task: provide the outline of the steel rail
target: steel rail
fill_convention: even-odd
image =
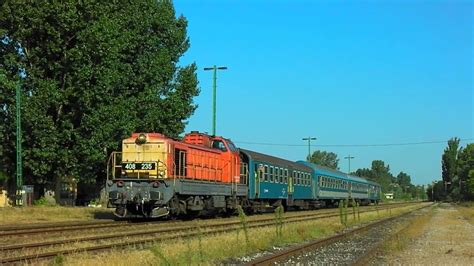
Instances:
[[[102,228],[106,225],[113,225],[115,229],[115,227],[127,227],[132,226],[134,227],[151,225],[152,224],[166,224],[171,221],[157,221],[138,223],[126,221],[107,221],[103,222],[85,222],[81,224],[80,222],[68,223],[61,223],[41,224],[35,225],[29,224],[26,228],[22,225],[15,227],[4,227],[3,230],[0,226],[0,237],[11,236],[26,235],[48,233],[56,232],[75,231]],[[403,202],[399,203],[394,203],[379,205],[380,206],[392,206],[405,205],[416,204],[417,202]],[[334,211],[334,208],[329,210],[315,210],[319,213],[330,213]],[[369,208],[376,208],[377,205],[372,206],[360,206],[364,209]],[[308,214],[304,214],[300,216],[305,216]]]
[[[180,231],[168,231],[167,233],[177,233],[181,231],[181,234],[170,236],[163,236],[124,242],[93,246],[91,247],[70,249],[23,256],[6,258],[0,259],[0,264],[26,261],[30,261],[38,259],[50,258],[60,254],[64,255],[81,252],[96,251],[118,247],[122,247],[136,245],[145,245],[153,242],[181,238],[187,238],[195,236],[199,234],[213,234],[227,232],[230,230],[239,230],[240,222],[228,222],[212,225],[208,225],[197,230],[197,232],[191,230],[196,230],[196,225],[189,226],[188,230],[183,233],[183,228],[181,227],[175,228]],[[324,215],[318,215],[318,217],[308,216],[302,217],[290,217],[285,220],[284,223],[292,223],[312,220],[316,218],[330,218],[339,216],[339,214],[328,214]],[[248,221],[250,223],[249,228],[254,228],[274,225],[275,223],[274,219],[264,219],[260,220]],[[166,228],[161,230],[138,232],[134,232],[134,236],[155,234],[162,232],[166,232]],[[28,248],[28,246],[19,244],[20,245],[14,245],[2,247],[1,251],[12,250],[22,248]],[[108,239],[103,236],[98,236],[96,237],[83,238],[84,241],[91,240],[99,240]],[[71,239],[69,240],[63,240],[52,244],[54,245],[68,243],[76,240]],[[117,234],[113,235],[108,235],[112,238],[121,238],[127,235],[125,234]],[[44,242],[35,244],[45,244],[42,246],[46,246],[50,243]],[[367,210],[363,212],[372,212],[377,210]],[[213,229],[211,228],[224,227],[223,229]],[[32,243],[30,248],[35,248],[34,243]],[[212,229],[203,232],[204,229]],[[230,224],[233,228],[228,228]],[[128,236],[133,236],[130,233]]]
[[[180,226],[171,227],[142,231],[125,232],[121,233],[100,235],[91,237],[72,238],[64,240],[49,241],[37,243],[24,243],[9,245],[4,245],[0,246],[0,251],[5,251],[19,249],[35,248],[76,242],[92,241],[97,240],[133,236],[147,234],[166,233],[170,233],[181,230],[190,230],[196,227],[194,225],[184,225]],[[306,220],[320,218],[328,218],[338,216],[337,211],[333,210],[327,212],[321,213],[294,215],[282,218],[288,220],[302,218],[301,220]],[[241,221],[228,221],[226,222],[222,222],[206,225],[206,227],[212,227],[238,225]],[[274,218],[264,218],[262,219],[250,220],[247,222],[252,223],[273,222]],[[359,213],[361,213],[377,211],[376,206],[371,208],[366,208]],[[351,211],[348,215],[353,214]],[[391,205],[390,208],[394,208]]]
[[[430,207],[434,204],[430,204],[404,213],[400,215],[387,218],[373,222],[346,232],[340,233],[326,238],[320,239],[315,240],[308,243],[301,244],[296,246],[276,253],[261,257],[250,262],[244,265],[251,266],[258,266],[269,265],[280,262],[285,259],[295,255],[300,254],[308,250],[313,250],[318,248],[335,242],[344,239],[353,235],[359,233],[365,232],[369,230],[373,227],[399,218],[424,208]]]

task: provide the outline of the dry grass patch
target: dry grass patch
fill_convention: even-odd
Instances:
[[[474,202],[465,202],[460,204],[459,203],[456,208],[466,220],[470,223],[474,225]]]
[[[0,225],[12,224],[12,225],[28,223],[47,222],[75,221],[80,220],[109,219],[113,219],[112,211],[111,209],[103,208],[72,207],[66,207],[56,206],[52,207],[38,206],[32,206],[30,207],[17,208],[12,207],[0,208]]]
[[[227,233],[208,235],[203,234],[197,237],[174,240],[157,243],[150,248],[143,250],[118,250],[94,255],[88,254],[79,254],[66,257],[64,261],[66,265],[151,265],[209,265],[220,264],[224,261],[230,263],[234,262],[228,259],[252,255],[276,247],[281,247],[310,240],[330,236],[344,229],[337,216],[332,218],[318,219],[296,223],[284,224],[280,236],[277,235],[275,226],[270,226],[258,228],[248,228],[249,241],[247,243],[243,229],[235,231],[230,228]],[[381,208],[380,212],[361,213],[361,222],[366,222],[389,216],[390,213]],[[391,215],[402,213],[420,206],[409,206],[392,210]],[[208,221],[195,221],[196,228],[202,226]],[[348,226],[358,223],[349,218]]]
[[[399,231],[395,234],[389,239],[382,244],[380,251],[388,254],[393,253],[400,252],[404,250],[412,243],[422,236],[425,231],[426,226],[431,220],[434,214],[434,210],[430,210],[426,213],[422,214],[414,219],[407,222],[398,226]]]

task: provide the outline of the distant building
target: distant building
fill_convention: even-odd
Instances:
[[[386,199],[391,200],[395,199],[394,198],[394,193],[384,193],[384,194],[386,198]]]

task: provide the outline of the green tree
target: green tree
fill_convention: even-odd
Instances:
[[[338,165],[339,159],[338,159],[336,154],[332,152],[330,152],[315,150],[312,154],[310,159],[309,157],[309,162],[320,165],[328,167],[334,169],[339,169]]]
[[[375,181],[375,178],[373,178],[373,174],[371,170],[372,169],[365,168],[361,168],[363,169],[357,169],[355,172],[351,173],[357,176],[367,178]]]
[[[474,200],[474,143],[470,143],[472,144],[467,144],[465,148],[461,148],[457,160],[457,167],[458,165],[457,174],[457,180],[454,180],[453,183],[454,186],[459,186],[462,199],[469,199]]]
[[[453,180],[455,177],[457,169],[457,159],[459,150],[459,146],[460,138],[453,138],[448,141],[448,146],[446,147],[442,156],[442,177],[443,181],[448,185],[448,193],[451,189]]]
[[[390,167],[389,165],[385,165],[385,162],[381,160],[374,160],[372,163],[371,171],[372,173],[372,177],[374,181],[379,183],[382,187],[382,191],[386,192],[391,191],[393,191],[396,187],[394,183],[392,181],[393,177],[391,173],[390,172]]]
[[[3,138],[0,150],[1,164],[6,166],[6,174],[12,176],[14,172],[14,97],[14,81],[20,79],[23,99],[24,159],[24,171],[28,183],[56,183],[73,175],[83,182],[99,182],[104,176],[106,158],[110,152],[119,148],[120,140],[134,131],[160,132],[176,138],[184,129],[186,120],[196,109],[192,99],[199,93],[195,65],[178,65],[179,58],[188,50],[187,22],[183,15],[177,18],[171,1],[96,1],[40,1],[8,0],[1,3],[0,16],[0,71],[4,72],[6,78],[1,81],[0,120],[5,123],[0,128],[0,134]]]
[[[413,186],[411,183],[411,177],[407,174],[403,172],[401,172],[396,176],[397,183],[402,189],[403,192],[406,192],[410,190]]]

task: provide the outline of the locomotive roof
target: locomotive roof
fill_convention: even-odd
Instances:
[[[306,166],[306,165],[301,164],[291,161],[273,156],[260,153],[240,148],[239,150],[244,153],[251,158],[258,161],[272,163],[272,164],[281,165],[294,168],[292,169],[295,170],[299,170],[311,172],[312,170],[311,168]]]

